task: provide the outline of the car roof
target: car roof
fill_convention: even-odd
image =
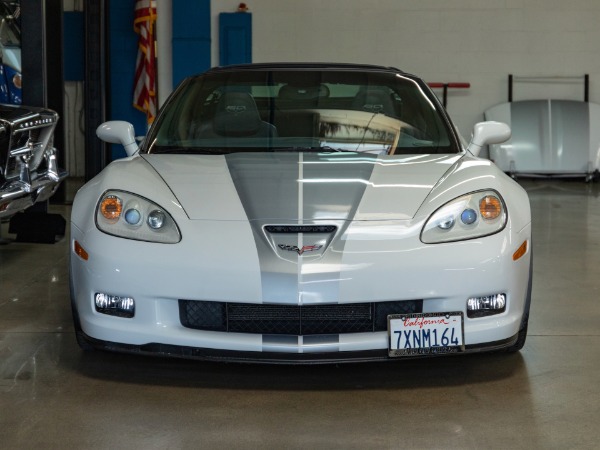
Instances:
[[[366,72],[380,72],[406,75],[413,76],[394,67],[389,67],[366,64],[344,63],[307,63],[309,62],[295,63],[284,62],[282,63],[261,63],[243,64],[215,67],[209,70],[205,73],[212,73],[234,71],[250,71],[281,70],[336,70]]]

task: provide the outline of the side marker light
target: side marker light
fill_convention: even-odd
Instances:
[[[521,245],[513,255],[513,260],[516,261],[526,254],[528,246],[528,241],[524,241]]]
[[[89,255],[88,254],[78,242],[79,241],[75,241],[74,244],[74,250],[75,254],[76,254],[84,260],[86,261],[89,259]]]

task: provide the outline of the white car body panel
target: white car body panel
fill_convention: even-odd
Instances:
[[[509,125],[512,130],[512,138],[501,144],[489,145],[490,158],[504,171],[514,175],[537,176],[570,176],[579,175],[589,176],[600,169],[600,105],[594,103],[565,100],[528,100],[499,104],[485,111],[486,119],[500,121]]]

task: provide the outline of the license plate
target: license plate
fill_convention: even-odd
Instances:
[[[464,352],[463,323],[463,312],[447,312],[441,313],[397,314],[388,316],[389,352],[390,357],[428,355]]]

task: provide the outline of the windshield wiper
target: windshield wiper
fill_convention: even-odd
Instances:
[[[336,148],[329,146],[323,146],[319,148],[320,151],[332,153],[343,152],[354,152],[356,151],[339,148]]]
[[[319,147],[306,147],[299,146],[295,147],[278,147],[274,148],[275,151],[282,152],[303,152],[320,153],[318,152],[326,153],[349,152],[354,152],[351,150],[349,150],[327,146]]]
[[[209,155],[220,155],[225,154],[231,152],[226,149],[216,148],[195,148],[172,146],[161,146],[159,147],[155,147],[149,151],[150,154],[186,154]]]

